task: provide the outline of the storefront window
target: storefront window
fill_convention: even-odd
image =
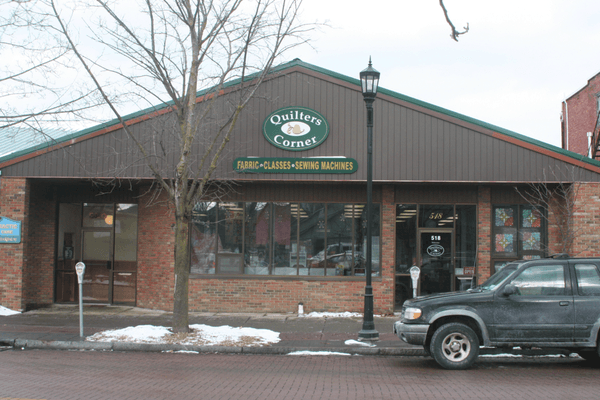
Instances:
[[[193,211],[192,218],[192,222],[190,231],[191,237],[191,273],[210,274],[215,274],[216,256],[216,246],[217,238],[216,231],[217,203],[213,202],[202,202],[196,204]]]
[[[476,205],[456,205],[456,216],[455,225],[456,241],[455,268],[462,269],[461,273],[468,275],[472,275],[475,273],[477,240],[477,230]]]
[[[542,212],[534,207],[528,205],[498,206],[494,207],[493,240],[494,258],[533,259],[544,257],[544,252],[545,226]]]
[[[325,257],[325,246],[326,232],[330,232],[331,228],[331,223],[329,223],[326,205],[321,203],[299,203],[300,239],[297,257],[300,269],[299,275],[312,275],[321,276],[330,275],[327,271],[328,258]],[[332,210],[331,205],[328,210]]]
[[[286,203],[273,203],[274,214],[273,229],[273,236],[272,238],[274,251],[273,262],[273,275],[298,275],[296,259],[297,251],[297,243],[295,239],[297,235],[298,204]]]
[[[250,202],[245,204],[246,215],[245,220],[245,234],[244,273],[251,275],[268,275],[270,262],[271,248],[270,244],[271,220],[271,211],[268,203],[262,202]]]
[[[364,260],[363,249],[366,245],[366,210],[364,205],[355,204],[295,203],[271,203],[259,202],[237,203],[219,203],[206,202],[195,205],[191,227],[191,274],[222,274],[326,276],[341,276],[364,275]],[[373,205],[373,234],[373,276],[380,275],[380,205]]]
[[[417,263],[416,243],[417,229],[417,205],[398,204],[396,211],[396,267],[395,265],[396,274],[409,274],[409,269]]]
[[[83,228],[110,228],[113,224],[114,217],[113,212],[113,204],[98,204],[84,203],[83,216]]]
[[[419,228],[453,228],[455,217],[453,205],[421,205],[419,208]]]
[[[366,262],[367,226],[367,210],[365,206],[360,205],[355,211],[358,216],[355,221],[354,227],[356,244],[356,253],[358,256],[355,260],[355,275],[365,276]],[[380,272],[380,243],[379,228],[380,208],[379,204],[373,204],[372,214],[373,216],[373,225],[371,226],[372,238],[372,276],[379,276]]]

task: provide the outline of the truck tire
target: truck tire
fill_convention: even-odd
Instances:
[[[479,353],[479,341],[475,332],[465,324],[454,322],[442,325],[437,329],[433,335],[430,346],[430,352],[435,361],[443,368],[451,370],[458,370],[470,368],[477,358]]]

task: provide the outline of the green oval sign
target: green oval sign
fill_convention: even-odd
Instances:
[[[326,119],[319,113],[311,109],[300,107],[287,107],[275,111],[266,118],[263,125],[263,134],[269,143],[280,149],[295,151],[300,151],[312,149],[322,144],[327,138],[329,131],[329,125]]]

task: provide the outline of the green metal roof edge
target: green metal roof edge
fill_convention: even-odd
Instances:
[[[600,168],[600,161],[594,160],[571,151],[541,141],[459,113],[384,88],[380,88],[378,92],[445,115],[500,133],[545,149]],[[61,144],[88,134],[120,124],[120,120],[114,119],[57,139],[52,144],[46,143],[16,152],[0,158],[0,163],[55,145]],[[271,68],[270,74],[281,72],[297,66],[323,74],[352,84],[361,87],[360,80],[308,63],[297,58],[290,61]],[[161,110],[173,105],[173,100],[165,103],[150,107],[124,116],[123,120],[128,121],[149,113]],[[243,79],[237,78],[225,83],[223,87],[228,88],[239,84]],[[197,92],[197,98],[209,92],[213,88],[208,88]],[[259,73],[255,73],[246,77],[245,80],[252,80]]]

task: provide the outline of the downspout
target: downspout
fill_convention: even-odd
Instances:
[[[563,100],[563,102],[565,106],[565,115],[563,115],[563,120],[565,123],[565,131],[566,135],[565,144],[565,149],[568,150],[569,150],[569,137],[568,118],[568,105],[565,98],[565,100]]]
[[[592,139],[593,133],[591,132],[587,132],[588,144],[588,157],[591,158],[592,158]]]

